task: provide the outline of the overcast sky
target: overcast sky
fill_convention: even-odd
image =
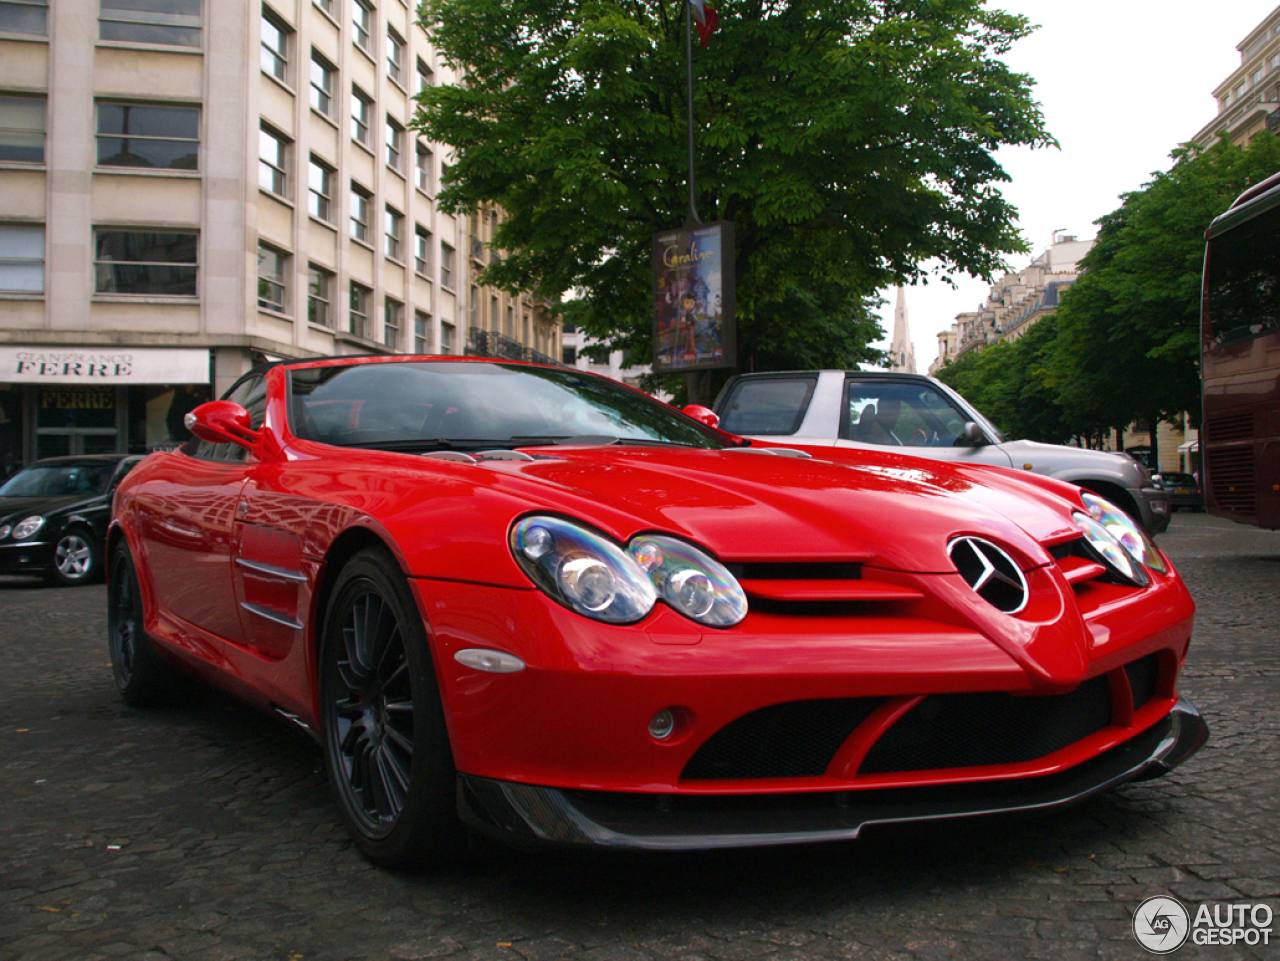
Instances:
[[[1018,210],[1020,227],[1033,252],[1010,259],[1012,270],[1019,270],[1048,246],[1055,230],[1063,229],[1083,239],[1096,237],[1095,220],[1118,207],[1122,193],[1142,188],[1156,171],[1168,170],[1170,151],[1193,136],[1217,114],[1212,91],[1241,65],[1237,44],[1277,7],[1272,0],[994,0],[988,6],[1024,14],[1041,28],[1014,46],[1006,59],[1013,68],[1034,78],[1033,94],[1060,149],[1004,149],[997,156],[1012,180],[1002,190]],[[934,278],[928,285],[907,288],[906,301],[918,372],[924,373],[937,356],[937,333],[950,327],[957,314],[977,309],[986,299],[990,285],[965,279],[956,290]],[[882,322],[887,339],[891,337],[896,290],[889,290]]]

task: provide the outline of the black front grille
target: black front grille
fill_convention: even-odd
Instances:
[[[824,774],[831,760],[847,738],[884,700],[879,698],[849,698],[790,702],[759,709],[733,721],[717,732],[698,750],[685,767],[681,778],[690,780],[816,777]]]
[[[1134,710],[1139,709],[1156,695],[1159,670],[1159,654],[1153,654],[1124,666],[1132,692]]]
[[[859,775],[1020,763],[1042,758],[1106,727],[1111,721],[1111,693],[1109,680],[1103,675],[1086,682],[1069,694],[1050,696],[1015,696],[1005,693],[954,694],[929,696],[887,731],[872,748],[859,769]]]

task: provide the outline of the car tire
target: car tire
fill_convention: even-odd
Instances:
[[[465,850],[466,834],[457,814],[455,769],[425,627],[407,583],[393,557],[386,550],[371,548],[355,554],[340,571],[328,601],[320,648],[320,712],[326,770],[344,822],[357,847],[370,861],[385,867],[400,868],[428,866],[453,860]]]
[[[122,539],[113,551],[108,582],[108,646],[117,690],[124,701],[131,706],[145,706],[163,702],[172,691],[176,673],[156,652],[144,629],[143,602],[136,571],[128,545]]]
[[[55,545],[52,567],[50,571],[50,582],[60,586],[72,586],[91,582],[99,576],[101,565],[101,552],[92,534],[81,528],[70,528],[62,533]]]

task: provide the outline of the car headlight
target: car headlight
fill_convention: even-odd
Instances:
[[[1166,562],[1151,540],[1129,514],[1097,495],[1086,492],[1081,495],[1091,517],[1105,527],[1135,560],[1149,568],[1163,574],[1169,570]]]
[[[647,615],[660,598],[684,616],[710,627],[731,627],[747,616],[746,595],[730,572],[702,550],[682,540],[660,535],[642,535],[633,539],[625,550],[595,531],[562,518],[535,515],[522,520],[512,528],[511,547],[516,560],[538,587],[567,607],[585,616],[610,623],[634,623]]]
[[[24,519],[14,526],[12,532],[12,536],[14,540],[22,540],[31,537],[43,526],[45,520],[42,516],[34,515]]]
[[[696,621],[713,627],[730,627],[742,621],[747,613],[747,600],[741,586],[725,567],[691,544],[671,537],[656,535],[642,535],[633,539],[628,546],[628,552],[649,576],[658,595],[679,612]]]
[[[643,619],[653,608],[658,596],[649,577],[626,552],[597,532],[557,517],[535,516],[524,519],[513,527],[510,537],[511,549],[516,560],[539,588],[561,603],[584,616],[609,623],[632,623]]]
[[[0,525],[0,541],[9,536],[11,529],[10,525]]]
[[[1132,556],[1108,528],[1088,514],[1074,511],[1073,518],[1084,534],[1085,540],[1104,567],[1115,576],[1135,586],[1144,587],[1150,583],[1150,579],[1140,562]]]

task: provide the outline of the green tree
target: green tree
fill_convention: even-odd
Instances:
[[[1245,150],[1222,140],[1207,149],[1181,148],[1172,153],[1174,164],[1141,189],[1124,195],[1121,207],[1099,219],[1098,242],[1082,262],[1086,274],[1065,294],[1058,312],[1059,337],[1051,363],[1051,380],[1068,417],[1081,434],[1138,423],[1154,432],[1159,420],[1176,418],[1186,410],[1196,423],[1200,409],[1199,355],[1199,313],[1205,230],[1244,190],[1280,169],[1280,140],[1268,133],[1259,133]]]
[[[696,49],[697,205],[702,218],[735,221],[739,363],[760,371],[798,362],[844,365],[875,357],[868,345],[882,334],[871,312],[876,290],[918,278],[921,264],[935,257],[949,271],[991,277],[1007,254],[1025,249],[1014,225],[1015,212],[997,190],[1007,177],[992,155],[1002,144],[1051,144],[1027,77],[1013,72],[998,58],[1030,29],[1025,18],[985,8],[983,0],[722,0],[719,29],[707,49]],[[415,124],[428,138],[453,146],[454,158],[439,202],[455,213],[495,204],[506,213],[495,240],[505,257],[486,271],[484,281],[559,296],[575,291],[573,318],[589,333],[631,350],[637,360],[652,359],[650,236],[684,222],[687,205],[684,0],[424,0],[420,13],[438,49],[464,76],[464,83],[425,90]]]

